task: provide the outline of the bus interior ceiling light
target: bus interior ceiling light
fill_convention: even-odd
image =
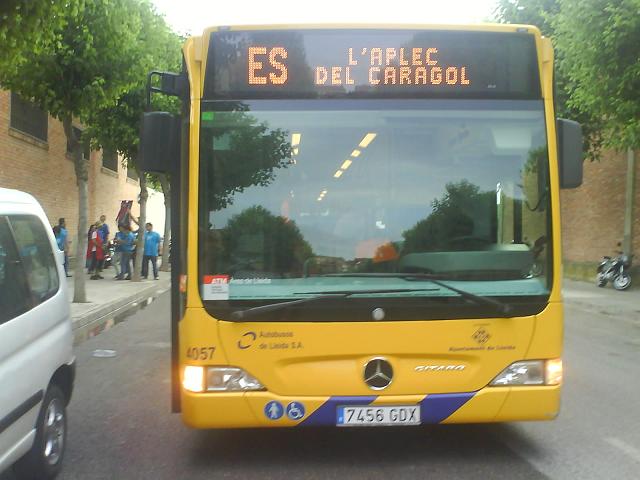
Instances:
[[[360,150],[355,149],[351,154],[351,156],[355,158],[359,156],[361,152],[360,151]]]
[[[361,148],[365,148],[374,140],[377,135],[378,134],[372,133],[367,133],[362,140],[359,145]]]
[[[550,360],[529,360],[514,362],[505,369],[491,382],[490,386],[532,385],[559,385],[562,380],[562,363],[561,359],[552,359]]]
[[[301,139],[301,134],[299,133],[293,133],[292,135],[291,146],[294,148],[299,146]]]
[[[342,170],[339,170],[335,172],[334,177],[336,178],[340,178],[342,176],[343,172]]]
[[[344,161],[340,168],[342,169],[340,170],[347,170],[350,166],[352,163],[352,161],[348,159]]]

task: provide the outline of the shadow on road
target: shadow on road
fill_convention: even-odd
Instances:
[[[335,475],[351,478],[389,478],[396,474],[401,478],[425,478],[425,474],[447,473],[455,478],[476,476],[485,473],[490,477],[502,471],[509,472],[509,478],[545,478],[506,447],[510,441],[517,441],[522,445],[527,445],[534,456],[537,447],[510,425],[490,424],[486,425],[438,425],[413,428],[326,428],[193,431],[190,447],[190,463],[199,470],[206,470],[233,475],[234,470],[246,472],[248,464],[255,474],[277,477],[283,470],[297,478],[330,478]]]

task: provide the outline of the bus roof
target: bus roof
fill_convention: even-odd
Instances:
[[[322,24],[312,23],[307,24],[277,24],[255,25],[222,25],[209,27],[204,30],[203,36],[208,36],[212,31],[227,30],[233,31],[272,30],[324,29],[357,29],[422,30],[443,30],[466,31],[509,32],[517,31],[522,32],[530,31],[535,34],[540,35],[540,31],[537,26],[520,24],[501,24],[493,23],[471,24],[417,24],[413,23],[399,24],[371,23],[326,23]]]

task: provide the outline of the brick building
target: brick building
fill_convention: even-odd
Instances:
[[[32,194],[42,205],[51,222],[55,224],[60,216],[66,219],[71,241],[76,239],[78,213],[78,197],[73,160],[68,152],[66,138],[61,123],[33,105],[8,91],[0,90],[0,187],[18,189]],[[139,183],[134,170],[128,171],[115,155],[103,155],[103,151],[89,151],[85,148],[85,156],[89,163],[89,221],[96,221],[101,214],[105,214],[111,230],[115,230],[115,220],[122,200],[136,200],[139,192]],[[154,224],[156,231],[161,232],[164,227],[164,207],[162,194],[150,191],[147,216]],[[139,205],[134,201],[133,214],[139,215]],[[75,254],[75,248],[72,244],[71,254]]]
[[[585,160],[583,183],[581,187],[573,190],[563,190],[561,195],[563,248],[563,255],[565,262],[565,270],[569,275],[585,278],[590,273],[595,276],[594,263],[599,261],[603,255],[615,254],[618,242],[623,242],[624,234],[624,219],[627,190],[627,175],[628,161],[626,152],[606,152],[600,161]],[[632,224],[632,246],[638,260],[640,252],[640,162],[635,161],[635,182]]]

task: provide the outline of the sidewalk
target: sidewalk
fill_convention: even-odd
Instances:
[[[86,294],[88,303],[71,303],[71,311],[75,342],[80,343],[98,334],[116,324],[137,306],[151,297],[155,297],[169,290],[170,286],[170,272],[159,272],[160,280],[148,279],[140,282],[124,281],[117,281],[113,278],[115,274],[113,268],[108,268],[103,273],[104,279],[92,281],[86,275]],[[69,301],[73,301],[74,277],[67,278]]]
[[[640,324],[640,287],[637,285],[632,285],[627,291],[617,291],[610,284],[603,288],[598,287],[594,283],[564,279],[563,284],[563,297],[566,304],[571,305],[572,304],[587,308],[604,314],[618,316],[622,317],[632,322]],[[639,282],[640,279],[633,279]]]

